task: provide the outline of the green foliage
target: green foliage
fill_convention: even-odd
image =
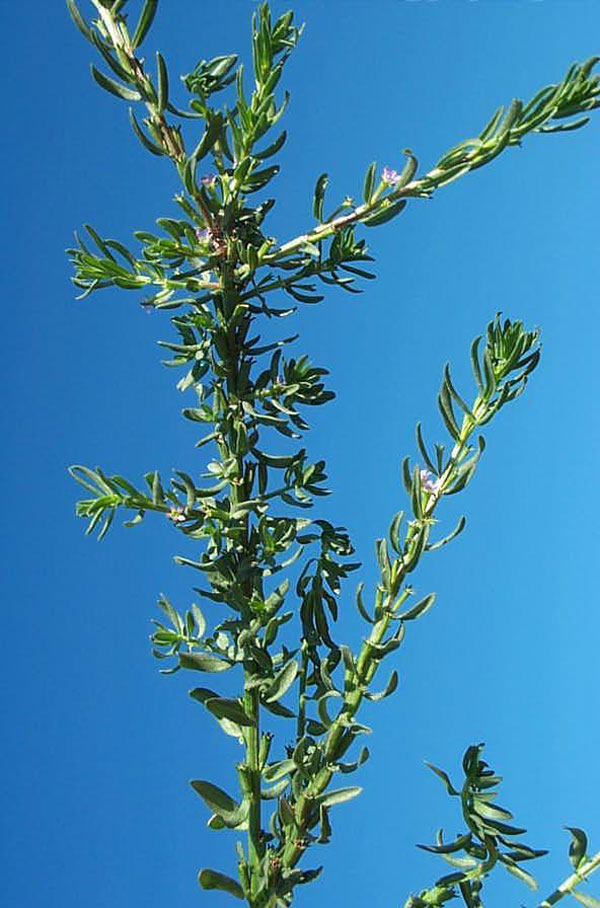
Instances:
[[[438,830],[435,845],[419,845],[421,849],[440,856],[453,870],[437,880],[433,887],[408,898],[404,908],[425,908],[429,906],[440,906],[453,899],[460,898],[467,908],[483,908],[482,893],[484,883],[496,866],[501,866],[534,891],[538,888],[534,877],[521,864],[546,856],[547,850],[534,848],[517,839],[527,830],[513,825],[511,812],[495,803],[501,779],[481,757],[483,744],[468,747],[462,762],[464,781],[460,789],[455,788],[446,772],[428,763],[429,768],[440,778],[449,795],[460,800],[461,812],[466,828],[450,842],[444,842],[443,830]],[[594,898],[573,888],[585,880],[600,863],[600,854],[590,860],[586,853],[587,837],[581,829],[567,827],[571,833],[570,859],[576,873],[539,907],[546,908],[568,895],[590,908],[599,904]]]
[[[164,515],[177,531],[197,543],[197,560],[177,555],[177,562],[195,571],[197,595],[208,602],[207,619],[196,604],[180,613],[164,595],[158,601],[164,617],[154,621],[153,651],[168,673],[183,670],[215,676],[231,670],[239,684],[237,696],[223,695],[209,687],[194,687],[189,694],[244,751],[237,767],[239,795],[234,798],[206,779],[191,784],[209,810],[209,829],[245,832],[247,847],[237,842],[238,881],[213,870],[201,870],[199,885],[243,899],[253,908],[290,906],[296,886],[316,880],[322,868],[300,869],[305,852],[332,839],[332,812],[361,792],[358,786],[338,786],[337,774],[352,775],[370,757],[367,747],[355,748],[358,737],[371,731],[357,719],[364,700],[375,702],[394,694],[399,682],[395,667],[379,690],[374,683],[382,663],[403,645],[408,624],[424,616],[435,603],[434,593],[416,596],[411,577],[425,555],[456,538],[465,528],[465,519],[437,538],[438,508],[444,498],[464,491],[473,477],[485,445],[481,431],[502,408],[521,394],[540,357],[538,332],[498,315],[471,347],[473,391],[464,397],[446,365],[437,402],[445,437],[430,447],[417,425],[417,460],[404,459],[402,472],[407,502],[375,547],[380,578],[371,594],[359,583],[355,599],[368,634],[356,652],[340,641],[337,625],[343,584],[359,567],[348,531],[312,515],[315,500],[328,493],[325,461],[311,462],[299,442],[308,427],[306,408],[326,405],[335,395],[326,385],[327,370],[290,350],[295,334],[264,343],[257,328],[261,318],[291,318],[299,304],[318,303],[329,285],[357,293],[356,281],[371,279],[369,249],[356,230],[383,224],[399,216],[410,200],[428,197],[439,187],[487,163],[530,133],[580,128],[600,102],[599,77],[591,74],[598,57],[571,67],[562,83],[543,89],[527,105],[517,101],[499,110],[478,137],[459,144],[419,178],[417,158],[408,149],[402,171],[369,165],[358,206],[350,196],[326,213],[327,173],[317,178],[313,201],[314,226],[283,244],[265,231],[274,199],[265,195],[280,169],[274,160],[287,139],[278,125],[289,100],[276,94],[287,61],[301,34],[290,12],[273,19],[268,3],[261,3],[252,20],[252,89],[245,88],[244,67],[232,53],[201,61],[182,80],[189,107],[175,106],[166,59],[157,52],[155,77],[135,51],[146,38],[157,11],[157,0],[144,0],[131,34],[126,13],[129,0],[93,0],[98,18],[87,24],[73,0],[66,1],[75,25],[98,52],[109,74],[92,66],[94,81],[118,99],[145,106],[141,118],[130,108],[132,129],[146,151],[172,162],[182,183],[174,211],[157,219],[158,232],[136,231],[136,251],[86,225],[87,237],[69,250],[81,296],[109,287],[142,291],[145,308],[179,310],[171,319],[176,337],[160,343],[171,355],[165,365],[182,371],[177,387],[190,398],[181,413],[203,433],[196,444],[206,456],[200,477],[177,469],[167,483],[156,470],[146,474],[143,490],[122,477],[76,465],[70,472],[91,496],[77,504],[77,512],[102,539],[120,510],[131,527],[151,511]],[[481,747],[470,747],[464,761],[465,782],[459,791],[443,771],[435,769],[452,797],[459,797],[467,831],[452,842],[427,847],[452,865],[455,871],[407,902],[407,906],[441,905],[457,895],[471,908],[481,905],[481,884],[497,863],[531,884],[522,863],[543,853],[512,839],[522,831],[507,824],[512,815],[492,803],[499,780],[480,758]],[[585,834],[573,827],[570,857],[578,879],[543,904],[551,905],[568,893],[588,905],[596,903],[573,887],[596,868],[599,858],[587,858]],[[270,728],[271,715],[288,722],[287,744],[279,748]]]
[[[520,865],[524,862],[544,856],[548,851],[533,848],[514,838],[525,833],[524,829],[511,825],[512,813],[494,803],[501,780],[480,757],[484,745],[470,746],[463,757],[464,782],[460,790],[454,788],[446,773],[434,767],[430,767],[442,780],[450,796],[459,798],[466,830],[449,843],[444,843],[442,830],[438,830],[436,845],[418,846],[425,850],[441,856],[454,870],[437,880],[433,889],[409,898],[405,908],[419,908],[423,906],[441,904],[459,895],[469,908],[481,908],[481,893],[485,879],[498,863],[535,891],[537,884],[533,876]]]

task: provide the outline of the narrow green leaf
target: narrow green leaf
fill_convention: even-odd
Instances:
[[[207,699],[205,703],[207,709],[218,719],[227,719],[239,726],[248,727],[252,727],[256,724],[247,714],[238,700],[222,698],[217,697],[213,699]]]
[[[318,843],[323,844],[329,843],[331,838],[332,830],[328,811],[326,808],[320,807],[319,817],[321,828],[319,836],[317,840]]]
[[[229,670],[233,666],[229,662],[206,653],[182,653],[178,656],[181,667],[199,671],[215,673]]]
[[[296,714],[291,710],[280,703],[276,701],[274,702],[263,702],[263,706],[270,712],[275,715],[285,718],[295,718]]]
[[[200,796],[211,811],[218,814],[232,814],[237,810],[238,806],[237,802],[230,796],[216,785],[205,780],[192,780],[190,783],[192,787]]]
[[[414,605],[413,607],[404,612],[398,614],[398,618],[404,621],[416,619],[427,612],[433,605],[435,601],[436,594],[432,593],[427,596]]]
[[[390,202],[385,199],[377,212],[369,216],[363,220],[363,224],[368,227],[372,227],[379,226],[389,221],[398,215],[405,207],[408,202],[404,199]]]
[[[396,670],[394,670],[384,690],[378,693],[365,692],[364,696],[369,700],[375,702],[382,700],[393,693],[397,689],[398,683],[398,674]]]
[[[149,139],[142,130],[132,109],[130,107],[129,114],[131,123],[136,135],[142,144],[148,151],[157,156],[163,156],[164,154],[163,150]]]
[[[210,120],[200,140],[188,160],[188,168],[193,172],[198,162],[206,156],[215,143],[221,131],[222,123],[222,119],[220,114],[214,114]]]
[[[539,131],[543,133],[551,133],[573,131],[582,127],[588,123],[590,118],[588,116],[584,116],[575,120],[565,124],[549,125],[540,127]]]
[[[495,132],[504,114],[504,107],[502,106],[496,110],[496,111],[489,122],[486,124],[479,137],[481,141],[485,141],[492,136]]]
[[[293,659],[284,666],[284,667],[275,677],[269,685],[263,692],[262,699],[268,703],[272,703],[280,699],[292,685],[298,673],[298,665]]]
[[[600,901],[593,897],[587,894],[579,892],[578,890],[573,889],[568,893],[586,908],[600,908]]]
[[[269,788],[265,789],[261,789],[261,800],[265,800],[265,801],[277,799],[288,787],[290,783],[290,779],[284,778]]]
[[[497,820],[489,819],[479,819],[478,822],[485,828],[488,833],[499,834],[506,836],[520,835],[526,832],[526,829],[519,827],[515,827]]]
[[[403,550],[402,546],[402,542],[400,534],[401,527],[404,516],[404,511],[399,511],[394,517],[389,529],[389,537],[392,548],[396,554],[401,555]]]
[[[66,0],[67,4],[68,10],[74,23],[81,33],[88,41],[92,42],[92,34],[91,30],[87,25],[74,1],[75,0]]]
[[[314,192],[313,211],[314,216],[317,221],[322,222],[323,216],[323,210],[325,193],[329,182],[329,177],[327,173],[322,173],[317,180]]]
[[[534,891],[538,889],[538,884],[534,877],[527,871],[517,865],[503,861],[506,870],[526,884],[530,889]]]
[[[192,698],[204,704],[208,699],[218,698],[218,694],[210,689],[206,688],[195,688],[188,692]]]
[[[505,853],[505,856],[516,862],[530,860],[544,856],[548,854],[548,850],[544,849],[534,849],[522,843],[518,842],[514,843],[513,850]]]
[[[158,108],[162,113],[166,108],[169,101],[169,88],[168,73],[165,61],[161,54],[157,51],[156,55],[157,63],[158,89]]]
[[[459,796],[460,792],[455,789],[448,775],[445,771],[438,768],[432,764],[425,762],[425,765],[440,778],[445,786],[448,793],[452,796]]]
[[[374,619],[370,616],[365,607],[362,594],[364,587],[364,583],[361,582],[357,588],[356,594],[356,598],[357,608],[362,618],[368,623],[373,624],[375,623]]]
[[[130,520],[123,522],[123,526],[129,528],[135,526],[140,523],[143,519],[145,515],[145,510],[140,510],[135,517]]]
[[[440,829],[437,834],[438,845],[433,846],[417,844],[418,848],[431,853],[446,855],[458,851],[463,850],[464,846],[470,844],[472,840],[472,835],[470,832],[457,837],[454,841],[447,843],[443,842],[442,830]]]
[[[396,189],[402,188],[410,182],[415,174],[418,166],[418,160],[409,148],[403,150],[403,154],[408,158],[403,169],[399,176],[399,178],[395,184]]]
[[[363,747],[357,760],[352,763],[342,763],[340,762],[336,763],[336,768],[345,775],[355,771],[369,759],[370,753],[367,747]]]
[[[426,466],[432,473],[436,473],[436,468],[431,459],[424,440],[423,437],[421,423],[417,422],[416,430],[417,444]]]
[[[144,6],[136,29],[132,41],[132,47],[135,49],[141,45],[149,30],[153,22],[158,6],[158,0],[145,0]]]
[[[402,462],[402,474],[403,482],[407,493],[410,497],[412,495],[413,487],[413,483],[411,470],[410,465],[410,457],[406,456]]]
[[[433,551],[449,543],[463,531],[466,525],[466,518],[462,515],[456,527],[452,532],[442,539],[427,546],[427,551]]]
[[[373,193],[377,163],[374,160],[367,170],[365,177],[363,189],[363,199],[366,204],[370,203]]]
[[[185,490],[186,496],[186,507],[191,508],[194,506],[196,495],[196,489],[192,479],[188,474],[182,471],[177,471],[176,469],[175,473],[181,480],[183,484],[183,490]]]
[[[436,887],[446,888],[462,881],[465,879],[465,874],[461,872],[456,872],[454,873],[448,874],[436,880]]]
[[[480,798],[474,795],[473,800],[473,804],[474,812],[485,819],[505,820],[509,820],[513,818],[513,814],[509,811],[496,805],[485,802]]]
[[[438,398],[438,408],[448,431],[454,441],[458,441],[460,437],[460,431],[454,414],[450,397],[445,385],[443,382]]]
[[[295,826],[295,816],[292,808],[287,799],[281,798],[279,802],[279,814],[284,827],[289,828]]]
[[[450,370],[450,366],[447,362],[444,369],[444,379],[449,393],[459,407],[467,414],[472,415],[471,410],[462,397],[458,392],[453,384]]]
[[[262,151],[257,151],[253,152],[253,156],[262,161],[275,155],[284,145],[287,137],[287,134],[284,130],[278,138],[278,139]]]
[[[350,787],[342,789],[338,789],[323,795],[318,798],[320,806],[327,808],[347,801],[359,795],[362,791],[362,787]]]
[[[244,179],[242,186],[244,191],[249,193],[258,191],[262,189],[280,172],[280,165],[272,165],[251,173]]]
[[[484,386],[481,372],[481,368],[479,360],[478,348],[481,341],[481,337],[476,337],[471,346],[470,353],[473,373],[480,392],[483,391]]]
[[[105,521],[98,535],[98,541],[101,541],[106,535],[114,519],[116,511],[117,510],[113,509],[108,512]]]
[[[334,720],[329,715],[327,708],[327,702],[331,699],[342,700],[342,695],[336,690],[328,690],[318,699],[317,708],[322,725],[326,728],[330,728]]]
[[[396,636],[390,638],[382,644],[377,644],[369,640],[365,640],[374,658],[380,660],[398,648],[401,643],[401,639]]]
[[[410,497],[411,501],[411,508],[416,519],[420,521],[423,517],[423,507],[422,498],[423,482],[419,468],[416,463],[413,469],[412,484],[412,489]]]
[[[297,767],[295,761],[292,759],[288,759],[271,764],[264,769],[262,774],[265,781],[269,782],[274,782],[285,776],[295,772]]]
[[[497,383],[490,353],[488,345],[486,346],[483,355],[483,367],[485,379],[485,394],[488,399],[493,395],[497,387]]]
[[[352,652],[349,647],[345,645],[341,645],[339,648],[342,655],[342,658],[346,672],[349,674],[350,678],[354,679],[357,674],[357,669],[355,660]]]
[[[198,637],[202,637],[206,630],[206,621],[200,609],[196,604],[192,604],[191,609],[192,614],[194,618],[196,625],[196,633]]]
[[[207,869],[203,869],[199,874],[198,878],[200,886],[206,890],[217,890],[226,892],[242,901],[245,897],[242,887],[236,881],[225,875],[213,870]]]
[[[179,634],[183,634],[184,630],[184,626],[180,616],[167,597],[163,594],[161,594],[157,603],[158,607],[165,613],[171,622],[172,625]]]
[[[218,723],[224,733],[236,739],[241,745],[244,740],[244,733],[242,727],[234,722],[226,718],[219,718],[213,713],[211,713]],[[219,699],[218,693],[206,688],[195,688],[189,692],[191,697],[206,706],[209,700]]]
[[[580,828],[567,826],[566,828],[571,834],[571,840],[569,848],[569,859],[576,871],[580,865],[585,862],[588,843],[586,833]]]
[[[133,101],[138,101],[142,98],[140,94],[136,89],[131,89],[119,83],[101,72],[92,64],[90,68],[94,80],[104,89],[110,93],[124,100]]]

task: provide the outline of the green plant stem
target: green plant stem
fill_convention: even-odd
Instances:
[[[402,600],[395,599],[406,575],[405,568],[401,566],[395,581],[395,592],[388,594],[380,608],[381,617],[375,623],[368,639],[364,641],[357,663],[358,682],[346,696],[344,706],[330,727],[325,746],[325,765],[316,776],[303,794],[299,797],[296,809],[297,822],[301,836],[313,800],[327,789],[333,776],[332,763],[342,755],[339,750],[348,722],[356,716],[364,698],[364,694],[374,677],[381,661],[376,656],[376,647],[381,644],[395,619],[394,611],[398,609]],[[440,499],[445,482],[449,481],[486,409],[487,402],[478,395],[470,415],[464,416],[459,437],[451,453],[447,467],[441,477],[440,492],[430,496],[425,509],[425,515],[431,518]],[[282,861],[287,868],[295,866],[305,850],[299,839],[286,844]]]
[[[392,203],[404,198],[428,198],[433,191],[443,182],[443,175],[439,168],[435,168],[419,179],[411,181],[401,188],[389,194],[382,199],[379,193],[375,193],[372,201],[355,207],[349,212],[325,223],[320,224],[310,232],[299,236],[284,244],[272,253],[265,256],[263,260],[264,264],[274,263],[296,251],[307,243],[316,243],[330,237],[343,228],[359,223],[378,212],[384,207],[382,203],[388,198]]]
[[[163,110],[160,108],[152,81],[145,72],[143,60],[136,56],[127,28],[120,25],[115,19],[113,13],[98,0],[92,0],[118,57],[128,70],[132,83],[141,94],[150,116],[150,120],[156,129],[162,151],[175,165],[180,175],[187,159],[185,145],[180,129],[168,123]],[[190,194],[200,210],[208,228],[214,230],[215,220],[204,202],[201,192],[195,191]]]
[[[176,165],[184,163],[186,159],[186,155],[180,131],[169,125],[156,100],[156,95],[152,84],[148,76],[144,73],[143,61],[136,57],[127,28],[122,28],[116,20],[111,10],[104,6],[97,0],[92,0],[95,7],[120,60],[128,66],[132,84],[134,84],[144,99],[147,110],[160,135],[164,152]]]
[[[250,802],[248,822],[248,853],[251,871],[251,883],[257,882],[259,863],[262,856],[261,835],[261,769],[259,761],[260,721],[258,690],[248,687],[250,677],[246,671],[245,680],[244,707],[249,719],[254,723],[248,729],[245,737],[246,743],[246,761],[248,777],[248,793],[250,797]]]
[[[570,895],[577,886],[588,879],[594,871],[600,868],[600,851],[586,861],[572,874],[546,899],[540,904],[539,908],[549,908],[559,902],[566,896]]]
[[[260,752],[260,698],[255,676],[250,666],[245,666],[243,702],[245,711],[251,723],[244,735],[246,754],[244,773],[245,783],[245,795],[249,802],[248,825],[248,854],[250,873],[250,892],[247,898],[251,908],[260,908],[253,898],[262,881],[261,862],[264,852],[264,845],[262,841],[261,784],[262,771]],[[227,375],[227,385],[226,390],[230,408],[237,410],[239,418],[243,420],[244,413],[238,387],[241,366],[243,342],[249,329],[252,318],[248,316],[238,335],[230,322],[240,299],[234,278],[235,262],[230,253],[219,269],[222,305],[221,315],[227,326],[225,330],[227,351],[225,362]],[[237,480],[231,484],[231,498],[234,505],[248,501],[252,492],[246,477],[246,456],[239,452],[236,456],[237,464]],[[248,554],[251,549],[249,515],[244,518],[244,536],[243,553]],[[244,593],[249,603],[254,591],[254,581],[251,576],[244,583]],[[220,446],[223,459],[227,460],[232,453],[225,438]],[[248,606],[244,617],[250,632],[253,616]]]
[[[507,148],[521,145],[521,140],[528,134],[543,132],[548,123],[595,109],[600,106],[598,81],[594,76],[588,83],[586,97],[573,106],[572,87],[567,81],[548,87],[553,89],[540,110],[536,108],[535,99],[527,105],[515,100],[506,111],[502,122],[498,128],[489,133],[489,125],[479,139],[467,140],[443,157],[437,165],[423,176],[394,189],[384,197],[385,183],[381,182],[368,202],[355,207],[348,213],[320,224],[311,231],[295,238],[282,245],[264,258],[264,264],[275,262],[289,255],[307,243],[317,243],[343,228],[362,221],[381,210],[388,202],[393,203],[401,199],[414,197],[429,198],[436,189],[490,162]],[[599,58],[593,57],[580,67],[579,75],[588,80],[591,70]]]
[[[342,215],[328,222],[318,225],[313,231],[299,236],[287,242],[272,253],[264,256],[263,263],[268,264],[274,263],[296,251],[307,243],[316,243],[328,238],[344,227],[360,222],[370,215],[375,213],[382,207],[381,202],[378,198],[369,204],[362,204],[354,208],[348,214]],[[395,194],[394,199],[401,198],[400,194]]]
[[[306,717],[306,679],[308,667],[308,643],[304,640],[302,644],[300,667],[298,677],[299,690],[298,695],[297,738],[298,741],[305,735]]]

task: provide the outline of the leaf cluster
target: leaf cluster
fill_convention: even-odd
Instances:
[[[460,789],[455,788],[446,772],[429,764],[429,768],[441,779],[449,795],[459,799],[466,829],[450,842],[444,842],[442,829],[438,831],[435,845],[420,845],[421,849],[440,856],[453,870],[436,881],[434,887],[408,899],[404,908],[423,908],[441,905],[459,896],[467,908],[483,908],[482,891],[485,880],[498,863],[532,889],[537,889],[537,883],[531,874],[520,865],[524,863],[544,856],[548,851],[534,848],[516,839],[527,831],[511,824],[512,813],[496,803],[497,789],[501,780],[481,757],[483,745],[469,746],[463,758],[462,766],[465,778]]]

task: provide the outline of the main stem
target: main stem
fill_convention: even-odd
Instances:
[[[253,724],[248,729],[246,736],[246,759],[248,786],[248,791],[250,802],[248,821],[248,854],[251,871],[251,887],[253,893],[259,880],[259,865],[262,857],[261,836],[261,800],[260,729],[259,698],[256,689],[249,688],[250,673],[246,672],[245,680],[244,704],[246,713]]]
[[[254,898],[261,884],[261,865],[264,849],[262,838],[261,797],[260,699],[252,668],[247,664],[244,673],[244,690],[243,699],[244,709],[251,723],[245,730],[244,737],[246,752],[245,764],[242,768],[244,795],[249,800],[248,827],[248,853],[250,890],[247,894],[249,904],[254,908],[259,906]],[[237,411],[238,419],[243,422],[244,414],[239,385],[239,379],[243,356],[243,346],[250,326],[251,315],[235,324],[232,316],[240,300],[240,292],[234,277],[235,262],[231,244],[228,244],[227,256],[219,270],[223,315],[225,324],[223,332],[227,352],[225,363],[227,368],[226,391],[230,408]],[[252,481],[248,475],[245,455],[239,452],[236,456],[237,464],[237,475],[231,485],[231,496],[233,504],[239,504],[248,500],[252,492]],[[251,575],[244,583],[244,594],[247,601],[244,611],[244,618],[249,632],[253,623],[253,617],[249,604],[255,591],[255,578]],[[249,516],[246,514],[241,559],[250,555],[251,539]],[[231,446],[224,439],[222,455],[231,456]]]

